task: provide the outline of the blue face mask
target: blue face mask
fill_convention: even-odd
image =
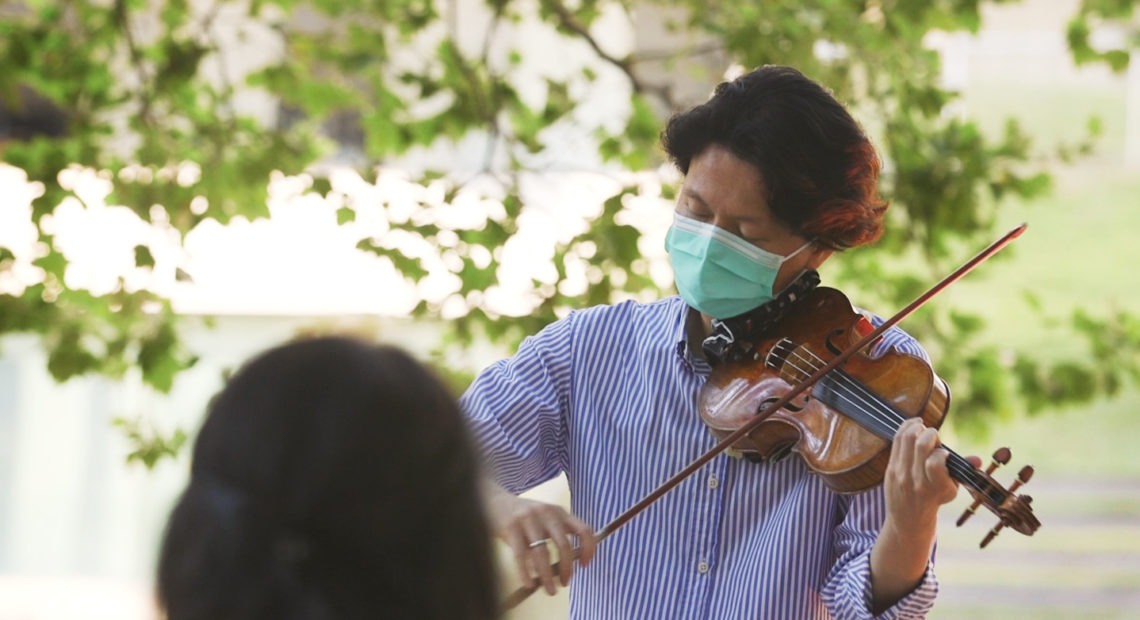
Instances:
[[[666,247],[674,272],[676,285],[681,296],[689,306],[716,319],[726,319],[745,313],[773,299],[773,285],[783,263],[811,245],[809,241],[787,256],[781,256],[764,250],[714,225],[702,222],[676,213],[673,224],[666,235]]]

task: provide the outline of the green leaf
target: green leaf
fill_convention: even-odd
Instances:
[[[177,334],[172,323],[168,321],[162,321],[152,333],[141,339],[137,360],[145,381],[154,388],[164,393],[169,392],[173,386],[175,375],[182,370],[196,364],[197,358],[182,355]]]
[[[81,343],[81,332],[75,324],[66,327],[48,354],[47,369],[54,379],[61,382],[65,381],[73,377],[85,374],[99,367],[99,359]]]
[[[1103,58],[1114,72],[1123,73],[1128,69],[1131,55],[1129,51],[1123,50],[1111,50],[1103,53]]]
[[[128,439],[131,449],[126,458],[128,463],[141,463],[148,469],[153,469],[163,458],[176,458],[187,441],[189,436],[181,429],[177,429],[167,437],[163,435],[146,424],[140,419],[129,419],[121,417],[117,417],[112,420],[112,425],[121,429]]]
[[[134,248],[135,262],[136,266],[146,268],[153,268],[155,265],[155,260],[148,246],[142,245],[136,245]]]
[[[35,259],[33,263],[55,277],[62,280],[68,263],[67,259],[53,248],[45,256]]]
[[[428,271],[423,267],[418,259],[409,257],[394,249],[385,247],[369,239],[359,241],[355,248],[389,259],[394,267],[406,277],[415,282],[428,275]]]

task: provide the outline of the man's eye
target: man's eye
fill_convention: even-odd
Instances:
[[[712,215],[707,212],[690,208],[688,205],[683,205],[680,210],[683,215],[702,222],[707,222],[712,219]]]

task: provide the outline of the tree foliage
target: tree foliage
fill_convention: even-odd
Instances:
[[[1134,19],[1137,11],[1135,0],[1081,0],[1078,11],[1069,22],[1066,36],[1073,58],[1078,64],[1099,63],[1107,64],[1113,71],[1122,72],[1128,68],[1132,51],[1140,47],[1140,24]],[[1106,41],[1095,43],[1093,34],[1098,30]]]
[[[1049,189],[1049,177],[1014,118],[999,138],[985,136],[974,121],[945,113],[957,94],[942,87],[939,54],[926,45],[931,32],[977,32],[982,19],[978,0],[939,0],[935,2],[619,0],[205,0],[113,0],[77,2],[38,0],[0,6],[0,107],[19,112],[29,89],[67,112],[67,133],[6,143],[3,157],[43,187],[31,210],[43,248],[33,260],[43,277],[17,292],[0,293],[0,332],[37,332],[50,352],[49,370],[60,380],[90,372],[119,376],[134,367],[157,389],[169,389],[177,373],[195,361],[179,340],[175,313],[160,293],[124,283],[111,294],[97,295],[67,285],[68,260],[54,243],[48,216],[73,192],[62,173],[75,163],[92,168],[114,183],[107,203],[127,206],[145,221],[183,236],[204,222],[266,215],[266,184],[273,170],[296,175],[337,148],[322,136],[332,120],[345,125],[363,175],[421,148],[476,140],[486,154],[476,170],[421,169],[417,182],[443,188],[445,204],[488,176],[499,184],[498,208],[478,226],[455,226],[426,213],[388,222],[390,234],[402,233],[441,248],[458,283],[449,300],[452,345],[483,337],[510,345],[572,307],[662,293],[637,249],[642,231],[623,214],[647,186],[625,171],[652,170],[663,161],[656,141],[665,115],[694,102],[680,95],[683,83],[713,86],[728,65],[791,64],[833,89],[874,132],[886,164],[882,190],[892,205],[890,231],[875,251],[845,256],[838,279],[871,307],[898,308],[961,260],[961,247],[981,247],[993,235],[997,211],[1008,197],[1034,198]],[[960,310],[927,310],[907,326],[934,350],[967,419],[991,411],[1081,401],[1114,391],[1136,374],[1140,332],[1133,317],[1078,314],[1074,326],[1089,339],[1090,353],[1084,360],[1052,366],[1020,353],[997,350],[980,339],[984,321]],[[625,181],[578,233],[561,240],[553,250],[556,280],[533,283],[533,311],[510,317],[494,311],[483,294],[499,282],[501,249],[516,233],[530,205],[522,186],[527,175],[559,161],[548,132],[555,127],[576,134],[596,152],[588,166]],[[1122,0],[1084,0],[1067,33],[1075,60],[1124,67],[1135,31],[1122,49],[1094,49],[1089,36],[1096,24],[1130,19],[1134,3]],[[235,20],[274,32],[283,52],[249,75],[234,77],[221,33]],[[618,15],[628,25],[643,14],[665,15],[666,47],[615,50],[601,30]],[[515,35],[526,28],[542,30],[555,54],[588,50],[593,62],[539,75],[527,62],[531,50]],[[629,93],[622,117],[594,121],[584,114],[588,92],[616,76]],[[358,249],[386,258],[413,283],[428,274],[421,258],[402,252],[388,236],[361,238]],[[283,115],[270,126],[240,110],[235,96],[252,88],[281,101]],[[340,221],[353,221],[359,208],[319,175],[311,190],[341,202]],[[589,284],[582,292],[563,286],[572,270],[586,273]],[[138,268],[153,268],[152,252],[144,244],[135,249]],[[438,318],[442,305],[423,301],[413,315]],[[18,257],[0,247],[0,272],[14,268]],[[180,174],[195,165],[201,174]]]

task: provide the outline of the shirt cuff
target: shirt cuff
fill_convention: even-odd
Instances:
[[[933,607],[939,590],[939,584],[934,572],[933,562],[928,562],[926,569],[919,584],[910,592],[889,608],[877,615],[871,616],[872,589],[870,567],[870,552],[868,551],[855,560],[852,567],[854,574],[862,576],[864,585],[863,598],[868,617],[877,620],[905,620],[925,618]]]

